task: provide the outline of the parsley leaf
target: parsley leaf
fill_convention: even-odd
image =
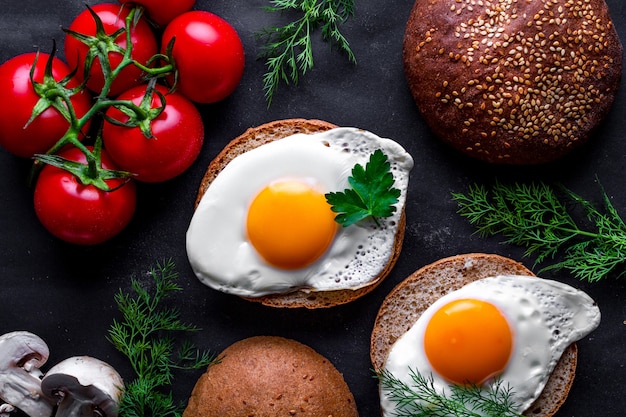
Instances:
[[[357,163],[352,170],[352,176],[347,179],[352,187],[341,192],[332,192],[325,195],[327,201],[331,206],[332,211],[338,213],[335,220],[343,226],[348,226],[371,216],[378,226],[377,218],[391,216],[396,210],[395,206],[401,193],[399,189],[393,187],[394,178],[390,170],[390,164],[386,155],[380,150],[376,150],[371,156],[365,167]]]

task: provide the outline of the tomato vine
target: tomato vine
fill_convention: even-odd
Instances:
[[[129,101],[124,102],[107,98],[111,89],[111,85],[128,66],[134,65],[141,69],[148,78],[172,73],[174,69],[167,55],[159,54],[152,57],[151,62],[161,60],[166,63],[160,67],[151,67],[139,64],[132,56],[131,30],[136,21],[137,8],[132,8],[125,19],[125,27],[111,34],[106,33],[100,18],[91,7],[87,7],[96,24],[96,36],[88,36],[65,28],[65,32],[87,44],[90,52],[85,59],[84,74],[89,74],[92,65],[96,62],[100,63],[104,77],[104,84],[92,107],[81,117],[77,117],[70,100],[71,95],[81,93],[90,77],[86,76],[84,82],[78,87],[69,90],[63,87],[66,80],[57,83],[48,72],[55,52],[50,54],[49,64],[46,70],[45,83],[37,83],[31,78],[36,92],[45,100],[50,101],[67,119],[70,125],[67,131],[45,155],[36,154],[34,167],[37,171],[43,162],[73,173],[83,185],[93,185],[104,191],[113,191],[104,180],[112,178],[126,178],[130,180],[132,174],[130,172],[102,169],[101,158],[102,139],[99,131],[96,136],[94,149],[90,149],[79,140],[80,133],[94,119],[112,106],[121,106],[139,112],[139,108]],[[88,165],[87,169],[78,166],[77,162],[68,160],[57,155],[58,151],[68,145],[76,147],[85,155]],[[122,58],[116,67],[112,69],[109,56],[111,52],[121,54]],[[127,48],[122,48],[114,42],[124,33]],[[33,117],[37,116],[37,106],[33,112]],[[36,176],[36,170],[31,177],[33,180]],[[165,97],[162,97],[163,106],[165,106]],[[58,100],[63,101],[63,105],[59,105]]]
[[[72,243],[95,244],[109,239],[111,235],[99,236],[92,230],[104,230],[116,220],[125,224],[135,208],[135,182],[160,182],[169,180],[187,170],[199,155],[204,138],[203,120],[195,104],[221,101],[233,92],[240,81],[244,66],[243,46],[234,28],[221,17],[205,11],[191,11],[193,4],[186,0],[164,11],[160,0],[134,1],[132,6],[121,0],[122,4],[104,3],[88,6],[65,29],[65,62],[56,56],[56,44],[50,53],[23,54],[0,65],[0,78],[9,79],[20,77],[20,91],[0,92],[0,99],[7,101],[20,100],[17,110],[0,116],[5,129],[0,134],[0,145],[17,156],[34,159],[29,181],[35,192],[35,210],[41,223],[55,236]],[[122,221],[106,215],[106,207],[123,193],[127,199]],[[149,21],[158,23],[162,32],[160,38]],[[41,178],[45,171],[48,190],[42,190]],[[99,206],[94,207],[88,199],[97,199]],[[71,223],[77,230],[67,230]]]

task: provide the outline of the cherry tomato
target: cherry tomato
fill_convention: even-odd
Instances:
[[[192,9],[195,3],[195,0],[119,0],[119,2],[123,4],[130,3],[143,6],[147,15],[148,19],[161,26],[165,26],[172,20],[179,15]]]
[[[175,18],[165,29],[162,39],[162,48],[166,47],[171,39],[175,37],[175,42],[172,54],[179,74],[177,90],[195,103],[212,103],[222,100],[232,93],[239,83],[243,75],[245,59],[243,45],[236,31],[227,21],[216,15],[205,11],[190,11]]]
[[[33,66],[37,54],[33,52],[19,55],[0,65],[0,145],[12,154],[22,157],[31,157],[37,153],[45,153],[64,135],[70,125],[63,115],[53,107],[49,107],[39,115],[25,128],[35,105],[41,99],[33,88],[30,78],[30,71]],[[89,93],[79,93],[72,96],[71,101],[78,117],[82,117],[91,108],[91,99]],[[58,81],[64,78],[71,72],[69,67],[61,60],[53,57],[52,72],[53,78]],[[50,55],[40,52],[35,67],[33,79],[38,82],[43,81],[45,67]],[[79,83],[73,80],[66,84],[68,88],[76,87]]]
[[[158,50],[156,39],[148,23],[141,17],[131,30],[132,58],[136,61],[144,65]],[[125,19],[130,12],[129,8],[113,4],[98,4],[91,7],[102,21],[105,32],[109,35],[121,28],[125,28]],[[67,61],[71,68],[78,67],[77,76],[83,77],[84,62],[88,51],[88,46],[69,34],[65,38],[64,47]],[[108,95],[115,96],[142,82],[141,78],[142,72],[139,68],[132,64],[124,69],[113,82]],[[93,17],[87,9],[78,15],[69,26],[70,30],[85,35],[92,36],[96,34],[96,25]],[[100,60],[96,58],[92,64],[87,85],[89,89],[97,93],[101,92],[105,82]],[[123,57],[120,52],[109,52],[108,55],[112,70],[117,68]],[[115,40],[116,44],[123,48],[127,48],[125,32]]]
[[[136,187],[133,181],[125,183],[123,179],[107,180],[107,184],[115,190],[109,192],[101,190],[92,185],[82,185],[74,175],[60,168],[48,165],[40,172],[34,191],[34,205],[36,214],[43,225],[49,232],[60,239],[74,244],[93,245],[101,243],[113,237],[122,231],[130,221],[134,213],[136,205]],[[85,155],[76,148],[69,148],[58,155],[74,161],[85,162]],[[110,169],[117,169],[104,150],[102,156],[102,167]]]
[[[170,179],[184,172],[195,161],[201,150],[204,138],[204,131],[202,119],[194,104],[179,93],[166,94],[168,90],[162,86],[156,86],[157,90],[165,96],[166,105],[164,109],[150,124],[153,138],[147,138],[138,127],[127,127],[115,125],[105,120],[102,134],[104,145],[112,159],[123,169],[137,175],[135,179],[146,182],[158,182]],[[140,104],[145,95],[147,86],[143,85],[134,88],[119,96],[118,100],[129,100],[138,105]],[[130,118],[115,107],[110,107],[105,114],[118,121],[126,123]],[[151,107],[157,109],[162,105],[160,97],[155,93],[152,97]]]

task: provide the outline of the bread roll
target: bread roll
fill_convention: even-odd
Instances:
[[[219,363],[210,366],[197,383],[182,417],[263,417],[286,416],[311,417],[357,417],[358,413],[352,393],[338,370],[325,358],[309,347],[294,340],[272,336],[256,336],[236,342],[221,353]]]
[[[579,147],[588,140],[593,130],[606,116],[614,100],[621,76],[623,50],[604,0],[416,0],[406,26],[403,49],[404,68],[408,84],[419,110],[434,133],[454,148],[472,157],[491,163],[517,165],[525,165],[551,162]]]

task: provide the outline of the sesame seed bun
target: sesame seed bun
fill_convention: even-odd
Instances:
[[[228,163],[237,156],[247,151],[267,143],[300,133],[311,134],[325,131],[338,127],[331,123],[322,120],[300,119],[287,119],[270,122],[256,127],[250,128],[229,143],[214,159],[210,164],[200,184],[195,204],[196,209],[205,192],[215,178]],[[306,308],[310,309],[327,308],[347,303],[357,299],[369,293],[377,287],[389,273],[395,264],[401,251],[406,225],[406,220],[404,207],[402,207],[391,256],[379,275],[372,280],[369,285],[356,289],[352,289],[325,291],[309,291],[299,290],[287,293],[267,295],[260,297],[241,297],[247,300],[261,303],[266,306],[282,308]]]
[[[236,342],[219,355],[220,360],[217,364],[211,365],[198,381],[193,390],[182,417],[250,417],[290,416],[311,417],[357,417],[358,413],[353,395],[341,374],[330,361],[309,347],[291,339],[272,336],[256,336]]]
[[[407,332],[429,306],[444,295],[476,280],[498,275],[534,275],[531,271],[519,263],[508,258],[493,254],[472,253],[445,258],[423,267],[412,274],[394,288],[383,301],[376,318],[371,337],[370,354],[374,370],[382,370],[393,345],[398,338]],[[572,343],[562,355],[540,395],[524,414],[535,417],[549,417],[555,414],[567,397],[574,379],[578,355],[576,343]]]
[[[613,102],[621,78],[623,49],[604,0],[545,0],[539,1],[489,0],[478,2],[471,0],[416,0],[406,26],[403,48],[404,68],[409,87],[421,114],[434,133],[454,148],[474,158],[491,163],[515,165],[525,165],[551,162],[567,154],[587,141],[592,131],[606,116]]]

